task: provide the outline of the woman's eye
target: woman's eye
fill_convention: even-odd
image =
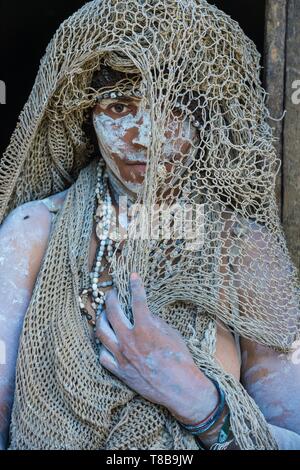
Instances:
[[[120,103],[117,103],[115,104],[110,107],[111,110],[117,114],[121,114],[125,112],[127,108],[129,107],[124,104]]]

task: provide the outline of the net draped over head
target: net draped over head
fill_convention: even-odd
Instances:
[[[83,121],[99,95],[107,89],[119,91],[138,88],[149,106],[151,121],[151,140],[148,150],[148,166],[143,189],[136,200],[150,206],[170,201],[203,208],[203,244],[190,250],[185,239],[167,240],[127,239],[120,257],[113,257],[111,266],[124,310],[130,317],[129,273],[136,270],[143,276],[149,308],[178,329],[186,340],[198,366],[223,387],[231,413],[231,423],[236,440],[243,449],[264,449],[277,448],[259,409],[240,384],[217,364],[214,358],[216,343],[216,321],[221,320],[239,335],[281,350],[288,350],[298,337],[299,320],[297,316],[299,301],[296,269],[291,262],[277,211],[274,188],[279,162],[274,152],[272,132],[266,121],[265,93],[260,84],[259,54],[235,21],[204,0],[171,0],[167,2],[147,0],[104,0],[90,2],[61,25],[47,49],[31,94],[0,166],[0,207],[2,219],[13,208],[27,201],[43,198],[70,187],[65,203],[55,222],[48,247],[25,320],[18,361],[16,389],[11,429],[11,448],[156,449],[197,449],[196,443],[165,410],[138,396],[99,365],[84,319],[79,315],[78,292],[89,279],[87,260],[93,224],[97,161]],[[186,121],[197,130],[197,141],[192,142],[190,156],[184,155],[175,161],[164,153],[164,131],[171,115]],[[121,74],[114,87],[106,85],[105,72],[109,67]],[[163,162],[170,164],[165,172]]]

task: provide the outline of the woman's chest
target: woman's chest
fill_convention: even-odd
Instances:
[[[100,241],[97,237],[96,231],[96,227],[94,227],[89,247],[89,258],[88,262],[89,272],[89,286],[86,286],[85,290],[89,290],[85,303],[84,302],[85,309],[88,315],[85,315],[89,324],[91,334],[93,337],[96,319],[96,313],[99,309],[100,301],[104,306],[105,296],[113,287],[113,279],[110,270],[110,251],[108,250],[106,245],[103,250],[103,255],[99,258],[99,253]],[[121,252],[121,248],[118,247],[116,255],[119,256]],[[113,254],[116,248],[117,247],[113,243],[112,248]],[[95,288],[97,284],[97,291]]]

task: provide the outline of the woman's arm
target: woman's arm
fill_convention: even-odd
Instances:
[[[121,308],[116,292],[112,291],[107,295],[106,310],[97,323],[97,335],[101,343],[100,363],[135,391],[148,400],[166,407],[175,418],[184,424],[194,424],[206,419],[216,407],[218,400],[215,386],[196,366],[180,334],[161,319],[152,315],[147,306],[146,295],[141,279],[136,276],[131,282],[134,325],[129,322]],[[299,429],[299,400],[297,399],[300,382],[299,366],[291,363],[267,348],[263,348],[250,341],[242,340],[244,361],[242,378],[246,389],[254,399],[263,412],[280,449],[300,449],[300,437],[297,433]],[[200,436],[201,442],[209,448],[218,442],[218,435],[228,411],[226,407],[221,417],[210,431]],[[224,342],[221,348],[220,358],[225,370],[232,373],[237,370],[230,358],[231,345]],[[232,440],[228,449],[239,449],[238,443]],[[261,374],[250,380],[251,368],[253,372],[261,371]],[[278,406],[284,410],[276,420],[273,415],[278,413]],[[263,389],[260,383],[262,378],[270,385]],[[226,362],[226,353],[230,355]],[[286,380],[282,383],[280,378]],[[284,389],[287,383],[288,389]]]
[[[277,426],[269,424],[269,428],[275,439],[277,441],[279,450],[300,450],[300,435],[295,433],[294,432],[287,429],[281,428]]]
[[[244,387],[257,404],[265,417],[270,430],[278,445],[279,450],[300,450],[300,343],[290,355],[278,353],[271,349],[251,341],[245,339],[241,339],[242,361],[242,369],[241,380]],[[201,436],[201,441],[209,448],[217,442],[218,435],[223,424],[223,420],[219,420],[221,421],[209,432]],[[233,440],[227,450],[239,450],[238,444]]]
[[[102,343],[100,363],[129,386],[150,401],[163,405],[178,419],[187,424],[196,423],[206,418],[216,406],[217,398],[216,391],[211,382],[195,367],[180,335],[158,318],[151,315],[147,306],[146,297],[140,278],[136,278],[131,284],[132,288],[133,310],[135,321],[135,327],[129,324],[118,302],[116,293],[109,294],[106,303],[107,313],[103,315],[97,326],[97,336]],[[260,264],[255,252],[247,255],[249,260],[257,262],[255,275],[250,284],[254,289],[246,298],[252,302],[251,311],[260,313],[260,305],[258,300],[255,296],[255,284],[261,287],[266,278],[266,267],[271,266],[267,259]],[[272,293],[272,304],[276,310],[275,317],[280,311],[283,316],[285,303],[278,286],[278,281]],[[280,448],[286,448],[287,440],[292,438],[292,431],[286,432],[284,438],[282,429],[275,431],[274,425],[271,418],[270,429],[277,441]],[[208,447],[217,442],[218,434],[222,425],[221,419],[210,433],[201,436],[201,440]],[[245,271],[236,275],[236,280],[240,282],[241,296],[245,298],[246,288],[249,283],[249,273],[244,262],[242,266]],[[291,328],[295,327],[297,313],[293,303],[289,302],[289,314],[291,321]],[[256,244],[261,242],[260,233],[254,237],[254,252]],[[252,357],[254,367],[260,363],[258,355]],[[299,417],[299,406],[294,402],[296,416]],[[280,370],[281,366],[277,356],[275,369]],[[274,326],[280,334],[280,324],[276,321]],[[232,442],[230,449],[238,449],[237,443]],[[244,379],[245,388],[251,393],[249,385]],[[244,359],[247,352],[244,342],[243,344]],[[269,369],[268,373],[271,377],[275,370]],[[264,251],[258,245],[260,257]],[[259,265],[264,269],[264,273],[259,273]],[[297,446],[298,435],[292,446]],[[249,321],[249,317],[245,317],[245,322]],[[249,342],[249,346],[253,347],[253,342]],[[257,396],[258,405],[262,406]],[[279,281],[284,282],[282,275]],[[286,424],[281,419],[280,424]]]
[[[300,370],[299,355],[296,348],[294,352],[288,355],[279,353],[271,349],[242,338],[241,342],[243,353],[242,378],[243,383],[248,392],[253,398],[263,413],[281,449],[287,449],[288,447],[300,449]],[[298,347],[300,350],[300,343]]]
[[[33,289],[47,244],[51,222],[51,215],[45,205],[41,201],[21,205],[9,215],[0,228],[0,295],[1,299],[0,310],[0,348],[2,353],[0,357],[0,448],[6,449],[8,442],[8,435],[10,423],[11,410],[13,402],[15,373],[19,341],[24,317],[30,301]]]
[[[101,343],[100,362],[107,369],[139,394],[150,401],[165,406],[175,418],[185,424],[191,424],[204,420],[217,406],[219,397],[215,386],[198,368],[194,362],[192,356],[179,332],[173,328],[164,321],[150,312],[147,303],[145,290],[141,278],[136,275],[131,277],[132,307],[134,319],[134,326],[129,322],[121,307],[115,290],[108,293],[106,299],[106,310],[98,321],[97,326],[97,336]],[[217,337],[217,356],[226,371],[234,375],[239,380],[240,366],[233,338],[230,333],[224,330]]]
[[[299,295],[294,287],[294,283],[291,275],[293,268],[276,239],[269,234],[265,228],[257,224],[252,223],[249,233],[245,240],[243,247],[242,269],[236,272],[236,280],[240,285],[240,296],[243,300],[243,308],[257,317],[263,317],[269,321],[269,330],[280,338],[283,333],[283,322],[290,327],[290,336],[293,337],[299,327]],[[248,392],[259,406],[270,426],[271,431],[278,442],[280,448],[284,449],[289,445],[300,449],[300,355],[296,350],[300,345],[295,345],[295,351],[290,354],[281,354],[266,346],[260,345],[248,339],[241,338],[242,364],[242,372],[241,381]]]

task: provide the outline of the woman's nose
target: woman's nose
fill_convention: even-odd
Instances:
[[[144,111],[140,117],[137,122],[137,126],[135,129],[135,135],[133,139],[132,138],[132,143],[135,144],[148,148],[150,146],[151,132],[151,126],[150,115],[148,112]]]

